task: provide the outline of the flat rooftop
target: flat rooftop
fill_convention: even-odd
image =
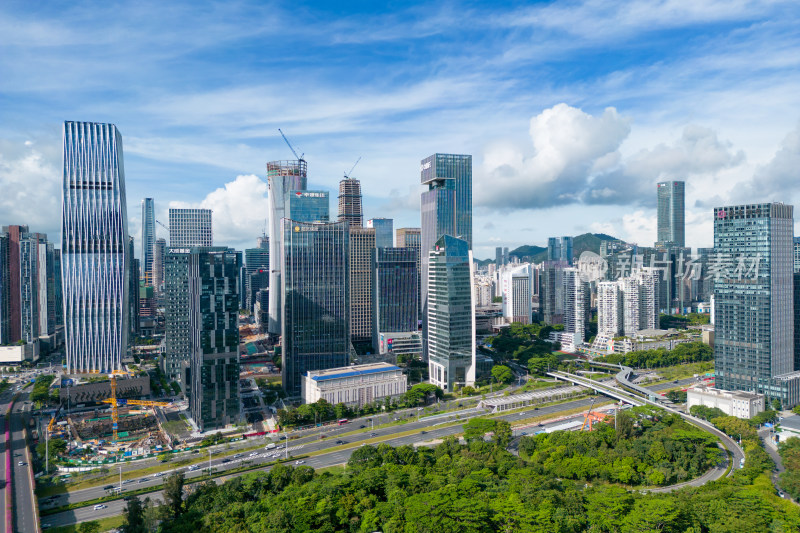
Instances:
[[[342,367],[322,370],[307,371],[307,376],[316,381],[345,378],[382,372],[400,370],[400,368],[395,365],[383,362],[360,365],[354,365],[346,367]]]
[[[689,389],[705,394],[721,396],[728,396],[736,399],[749,400],[757,399],[763,397],[761,395],[744,391],[731,391],[705,386],[707,385],[699,385]]]

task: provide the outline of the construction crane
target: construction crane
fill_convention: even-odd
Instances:
[[[288,146],[298,161],[303,161],[303,159],[304,153],[299,156],[298,155],[296,151],[280,128],[278,128],[278,130],[281,135]]]
[[[345,172],[344,175],[344,176],[346,179],[350,179],[353,171],[357,165],[360,161],[361,160],[361,156],[360,155],[352,167],[349,172]]]
[[[54,413],[49,423],[48,422],[47,430],[48,434],[52,432],[53,426],[55,425],[57,417],[61,409],[63,404],[60,403],[57,409]]]
[[[596,412],[592,412],[592,407],[594,403],[594,399],[593,399],[589,409],[584,418],[584,421],[581,427],[581,431],[588,427],[589,432],[593,430],[593,422],[600,422],[604,421],[607,417],[607,415]]]
[[[169,232],[169,227],[164,224],[161,222],[157,220],[155,221],[166,230]]]
[[[170,402],[161,402],[140,400],[118,399],[116,396],[116,375],[132,375],[124,370],[114,370],[109,374],[111,389],[111,397],[103,400],[103,403],[108,403],[112,405],[112,427],[113,435],[112,442],[118,441],[118,407],[128,405],[137,405],[150,407],[159,406],[168,406]]]

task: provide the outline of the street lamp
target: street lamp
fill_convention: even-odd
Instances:
[[[122,490],[122,476],[121,478],[122,470],[122,464],[118,465],[119,471],[119,491],[121,494]]]

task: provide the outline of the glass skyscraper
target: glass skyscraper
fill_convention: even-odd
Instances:
[[[474,298],[472,253],[466,240],[445,235],[436,242],[429,256],[428,349],[430,382],[440,387],[446,392],[452,392],[455,386],[473,385],[475,381],[476,363]]]
[[[269,286],[275,289],[269,292],[268,331],[271,335],[280,335],[282,330],[281,321],[283,315],[281,305],[281,292],[283,261],[283,231],[282,220],[287,217],[288,197],[292,191],[304,191],[307,187],[307,163],[303,159],[291,161],[275,161],[267,163],[267,172],[269,192],[268,198],[269,206],[269,254],[272,259],[270,270],[270,277]]]
[[[413,248],[377,248],[375,252],[374,271],[375,282],[374,293],[373,344],[377,346],[379,333],[417,332],[418,328],[418,287],[419,273],[417,269],[418,259],[418,251]]]
[[[716,280],[714,286],[715,341],[714,345],[716,384],[721,389],[749,391],[780,399],[783,405],[791,407],[800,401],[798,389],[800,373],[794,372],[793,243],[793,207],[780,203],[765,203],[714,208],[714,250],[716,255],[711,268]]]
[[[394,247],[394,242],[393,219],[383,218],[369,219],[366,226],[375,230],[376,247],[381,248]]]
[[[169,227],[170,241],[169,245],[172,247],[213,246],[212,219],[212,211],[209,209],[195,209],[169,208]]]
[[[115,125],[66,121],[63,130],[62,271],[67,373],[109,372],[120,368],[122,357],[128,346],[129,255],[127,251],[128,236],[122,142],[121,136]]]
[[[373,264],[376,245],[376,232],[373,228],[355,227],[349,227],[349,279],[351,340],[358,353],[368,352],[373,345],[372,336],[374,275]]]
[[[165,350],[162,362],[162,370],[170,381],[183,381],[182,372],[182,366],[184,362],[188,362],[190,357],[190,329],[188,308],[190,304],[189,277],[190,248],[181,248],[169,247],[166,251],[164,264],[165,280],[164,300],[165,312]],[[186,383],[183,390],[187,390]]]
[[[436,242],[444,235],[454,236],[465,241],[468,249],[472,250],[472,155],[441,154],[437,153],[421,160],[421,183],[429,188],[421,195],[421,299],[423,311],[423,340],[428,339],[426,334],[428,279],[428,253],[433,249]]]
[[[282,367],[283,387],[289,396],[301,395],[301,379],[304,372],[346,366],[349,362],[350,344],[349,243],[348,222],[318,224],[284,219],[282,305],[284,313],[282,324],[283,363]]]
[[[154,249],[156,236],[155,221],[155,210],[153,198],[144,198],[142,201],[142,225],[141,244],[142,248],[141,253],[141,275],[146,285],[155,285],[154,276]]]
[[[681,248],[685,247],[685,181],[669,181],[657,183],[658,206],[657,211],[657,238],[658,246],[673,246]]]
[[[245,249],[245,288],[246,294],[245,301],[245,305],[248,311],[253,312],[256,294],[260,290],[269,288],[269,274],[270,262],[268,241],[264,241],[265,246],[256,248]]]

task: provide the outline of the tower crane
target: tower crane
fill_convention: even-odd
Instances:
[[[304,153],[299,156],[298,155],[296,151],[280,128],[278,128],[278,130],[281,135],[288,146],[298,161],[304,161],[303,157]]]
[[[361,156],[360,155],[352,167],[349,172],[344,173],[344,177],[347,179],[350,179],[353,171],[357,165],[360,161],[361,160]]]
[[[158,220],[155,221],[166,230],[169,232],[169,227],[164,224]]]
[[[113,436],[112,441],[115,442],[118,440],[118,407],[128,405],[137,405],[150,407],[161,406],[169,406],[170,402],[163,402],[140,400],[118,399],[116,396],[116,375],[131,375],[127,370],[114,370],[109,374],[111,389],[111,397],[107,399],[102,400],[103,403],[108,403],[112,405],[112,424]]]

